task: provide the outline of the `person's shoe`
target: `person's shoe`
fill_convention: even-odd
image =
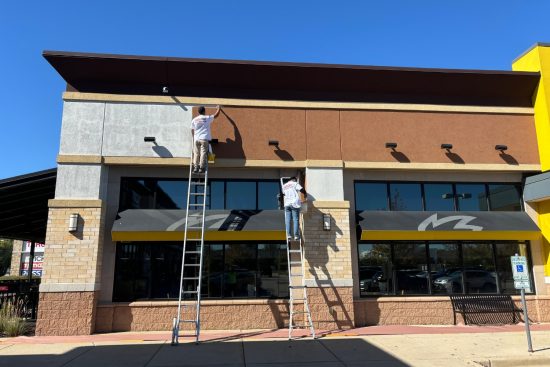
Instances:
[[[199,173],[199,169],[198,166],[193,166],[192,174],[193,173]]]
[[[292,237],[291,236],[287,236],[287,241],[292,241]]]
[[[294,239],[295,241],[299,241],[300,239],[300,237],[299,236],[295,236]]]
[[[202,167],[201,166],[198,170],[198,173],[205,173],[206,169]]]

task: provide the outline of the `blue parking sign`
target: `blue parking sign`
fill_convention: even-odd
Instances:
[[[525,271],[523,269],[523,265],[518,265],[520,264],[516,265],[516,268],[517,272],[521,272]]]

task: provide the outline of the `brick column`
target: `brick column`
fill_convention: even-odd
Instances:
[[[314,201],[303,217],[303,232],[305,245],[306,273],[306,283],[308,287],[308,298],[315,327],[319,329],[348,329],[354,327],[354,315],[352,269],[349,216],[349,201]],[[323,229],[323,214],[329,214],[331,218],[331,230],[327,231]]]
[[[13,240],[13,247],[11,260],[10,271],[10,275],[13,276],[18,276],[20,275],[21,263],[21,257],[22,251],[23,241],[19,240]]]
[[[101,262],[105,208],[100,200],[60,200],[54,199],[49,202],[49,212],[46,237],[43,275],[41,282],[36,335],[81,335],[94,333],[95,319],[101,269]],[[69,218],[72,213],[79,214],[78,229],[74,232],[68,232]]]

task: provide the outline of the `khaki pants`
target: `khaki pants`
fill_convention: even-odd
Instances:
[[[194,142],[193,155],[193,165],[204,169],[206,168],[208,154],[209,142],[206,140],[198,140]]]

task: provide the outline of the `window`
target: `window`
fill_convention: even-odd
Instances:
[[[486,191],[484,184],[471,184],[467,183],[465,184],[456,184],[456,194],[458,201],[458,210],[463,211],[488,211]]]
[[[355,185],[355,199],[356,209],[361,211],[366,210],[388,210],[387,189],[387,183],[360,183]]]
[[[515,241],[499,242],[486,241],[474,242],[412,242],[390,241],[385,243],[367,242],[360,242],[358,246],[359,284],[361,296],[380,295],[459,294],[520,294],[514,287],[510,259],[515,254],[526,256],[529,264],[531,263],[528,243]],[[531,288],[527,293],[534,293]]]
[[[288,297],[288,271],[286,255],[286,243],[211,243],[205,244],[203,263],[203,280],[201,293],[204,298],[279,298]],[[177,299],[179,286],[181,266],[181,244],[165,243],[146,243],[134,242],[117,244],[116,249],[115,278],[113,294],[113,301],[126,302],[142,299]],[[185,290],[196,290],[197,280],[186,280],[183,285]],[[196,258],[185,258],[190,262],[198,262],[197,255],[188,254]],[[186,272],[185,277],[192,277],[197,275]],[[194,267],[189,267],[188,271],[192,272]],[[194,246],[191,242],[187,246]]]
[[[523,210],[520,184],[453,183],[426,182],[422,183],[406,182],[366,182],[358,181],[354,183],[355,193],[355,206],[357,211],[374,210],[409,211],[489,211],[519,211]]]
[[[489,199],[491,210],[496,211],[521,211],[521,195],[519,187],[515,185],[506,184],[502,184],[496,185],[492,184],[488,185],[489,191]]]
[[[396,211],[423,211],[422,202],[421,188],[420,184],[410,183],[390,183],[390,206],[391,210]]]
[[[274,210],[278,208],[277,195],[280,191],[278,180],[215,180],[210,180],[207,190],[207,209],[216,210]],[[122,178],[121,185],[119,211],[130,209],[185,209],[186,205],[188,180],[183,179],[165,179],[149,178],[145,179],[135,178]],[[201,186],[192,186],[192,193],[198,193],[205,189]],[[193,195],[190,200],[196,203],[201,201],[203,196]]]
[[[425,206],[427,211],[451,211],[455,210],[454,205],[454,199],[453,188],[451,184],[429,183],[431,184],[424,184],[424,188]]]

